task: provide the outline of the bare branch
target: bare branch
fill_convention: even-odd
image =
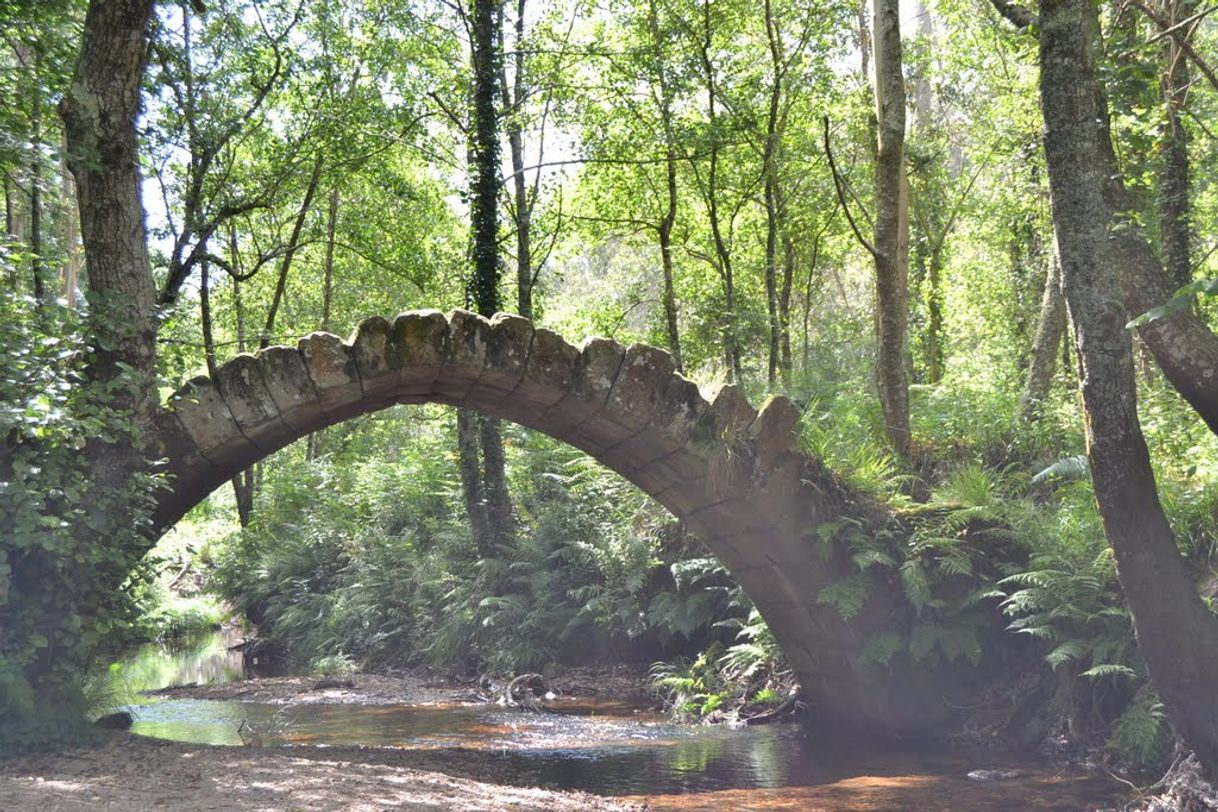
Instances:
[[[844,182],[838,170],[832,151],[830,137],[830,124],[828,116],[823,116],[823,143],[837,194],[838,201],[857,240],[871,255],[877,259],[881,256],[875,247],[861,232],[851,212],[845,195]]]

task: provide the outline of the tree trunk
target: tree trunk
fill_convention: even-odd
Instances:
[[[1064,293],[1072,321],[1083,374],[1081,385],[1094,490],[1108,539],[1113,549],[1121,582],[1132,613],[1137,640],[1152,681],[1177,731],[1197,754],[1211,778],[1218,775],[1218,621],[1201,600],[1177,550],[1175,540],[1159,502],[1154,478],[1136,410],[1136,390],[1130,338],[1124,325],[1128,316],[1112,276],[1122,247],[1110,198],[1105,192],[1111,166],[1106,153],[1107,132],[1093,48],[1100,38],[1096,6],[1089,0],[1047,0],[1041,4],[1040,36],[1042,108],[1046,125],[1045,146],[1053,211],[1060,250]]]
[[[337,187],[332,187],[330,191],[327,218],[322,301],[322,312],[320,329],[325,332],[330,331],[333,290],[333,275],[337,220],[339,201],[339,192]],[[319,456],[321,439],[324,433],[324,429],[309,434],[306,443],[306,459],[311,462]]]
[[[524,145],[521,118],[524,104],[525,60],[523,39],[526,0],[516,0],[514,73],[511,92],[507,78],[506,55],[501,59],[499,67],[500,87],[504,105],[508,113],[505,124],[512,170],[514,213],[516,229],[516,272],[518,313],[525,318],[533,318],[532,297],[531,206],[525,175]]]
[[[731,250],[722,228],[718,192],[718,175],[721,146],[721,137],[718,131],[717,95],[718,89],[710,53],[713,32],[710,0],[705,0],[702,7],[703,25],[703,39],[700,44],[700,60],[704,75],[707,98],[707,123],[710,134],[707,178],[705,196],[712,235],[725,298],[725,311],[721,328],[725,363],[731,384],[742,381],[742,362],[737,333],[738,317],[734,273]]]
[[[1159,190],[1160,233],[1163,260],[1168,277],[1177,286],[1187,285],[1192,279],[1191,254],[1190,160],[1188,150],[1188,133],[1182,121],[1186,111],[1191,77],[1188,60],[1173,37],[1164,37],[1162,48],[1164,69],[1160,87],[1168,122],[1161,140],[1162,155],[1159,170]],[[1192,11],[1192,5],[1185,0],[1165,0],[1163,4],[1164,17],[1173,26]]]
[[[795,243],[785,230],[782,238],[783,246],[783,262],[779,301],[780,341],[781,345],[780,370],[784,386],[790,391],[792,384],[793,361],[791,343],[791,311],[796,255]],[[785,204],[780,196],[780,211],[785,212]],[[785,224],[785,213],[780,215]]]
[[[506,479],[506,464],[500,419],[486,415],[479,415],[479,436],[483,459],[483,468],[488,526],[492,538],[497,545],[510,547],[515,537],[515,522],[512,511],[512,503]]]
[[[476,312],[489,318],[499,309],[498,196],[501,189],[499,127],[496,93],[505,77],[500,67],[501,21],[497,0],[475,0],[473,5],[472,60],[474,73],[471,157],[472,161],[471,222],[473,272],[467,298]],[[499,420],[464,410],[458,410],[458,450],[463,492],[474,538],[481,557],[496,556],[498,545],[510,543],[514,531],[511,501],[506,482],[505,459]],[[523,191],[523,174],[518,189]]]
[[[8,173],[4,173],[3,180],[5,211],[5,233],[6,241],[14,241],[18,239],[15,232],[18,216],[16,210],[16,203],[12,189],[13,185],[9,177]],[[11,266],[5,274],[4,284],[15,291],[18,286],[18,279],[16,269]]]
[[[669,349],[673,356],[676,372],[684,373],[679,330],[679,314],[675,292],[672,234],[677,211],[676,157],[671,146],[668,146],[666,158],[666,176],[668,196],[668,206],[659,227],[658,232],[662,264],[663,286],[663,301]]]
[[[1023,420],[1031,419],[1040,405],[1048,396],[1057,359],[1057,354],[1066,326],[1066,310],[1061,288],[1061,267],[1055,239],[1050,248],[1048,265],[1037,329],[1033,343],[1028,373],[1020,405],[1020,415]]]
[[[781,43],[773,13],[772,0],[764,0],[764,16],[772,73],[768,96],[768,106],[763,154],[764,196],[766,215],[765,280],[769,334],[767,366],[767,383],[770,390],[776,389],[780,364],[781,336],[778,283],[779,219],[777,164],[781,138],[779,122],[782,82],[782,64]]]
[[[81,52],[71,84],[61,102],[71,171],[76,179],[89,289],[95,298],[88,322],[97,344],[88,377],[99,384],[127,377],[127,385],[116,388],[110,405],[132,414],[137,426],[149,426],[157,403],[155,383],[156,294],[146,244],[135,121],[140,108],[141,77],[147,48],[145,34],[152,14],[153,0],[93,1],[87,12]],[[91,446],[99,468],[115,466],[125,477],[143,469],[142,455],[135,446],[97,442]]]
[[[36,97],[33,101],[30,177],[30,238],[31,268],[34,296],[39,305],[45,305],[52,297],[49,291],[45,277],[45,265],[42,227],[43,213],[42,190],[43,179],[42,132],[42,100]],[[34,70],[37,71],[37,58],[34,58]]]
[[[483,492],[482,472],[479,465],[479,421],[477,413],[464,409],[457,409],[457,434],[459,465],[463,496],[472,536],[480,558],[493,557],[495,550],[495,536],[491,528],[486,501]]]
[[[62,238],[65,254],[61,283],[63,295],[68,307],[75,309],[82,262],[75,184],[66,162],[67,143],[65,139],[61,144],[61,161],[62,207],[60,215],[62,219]]]
[[[936,249],[927,259],[927,343],[926,347],[927,361],[927,383],[936,384],[940,382],[943,372],[944,295],[942,288],[942,252]]]
[[[684,372],[679,330],[679,314],[675,292],[672,234],[678,210],[677,153],[672,124],[672,92],[668,79],[665,60],[666,50],[661,37],[656,0],[650,0],[648,5],[652,52],[656,67],[656,77],[659,90],[659,109],[665,142],[665,173],[667,200],[666,208],[658,228],[663,278],[663,301],[669,349],[673,356],[675,368],[679,372]]]
[[[323,295],[321,325],[322,331],[329,331],[331,326],[334,259],[338,210],[339,206],[339,189],[335,187],[330,190],[328,210],[327,214],[326,245],[324,264]]]
[[[273,339],[274,329],[278,311],[282,303],[286,290],[286,282],[298,247],[305,222],[318,186],[325,158],[320,154],[315,159],[304,197],[295,219],[287,248],[282,259],[271,304],[268,311],[260,341],[260,348],[264,349],[268,347]]]
[[[141,101],[141,82],[147,47],[146,33],[153,14],[153,0],[93,0],[86,14],[80,52],[71,82],[60,103],[68,147],[68,164],[77,184],[90,299],[87,327],[92,350],[81,391],[101,410],[123,415],[125,429],[110,437],[104,432],[86,442],[82,457],[89,472],[90,489],[84,496],[80,518],[73,530],[76,539],[106,551],[105,556],[68,559],[54,563],[57,579],[82,590],[73,596],[59,595],[64,605],[43,631],[49,643],[25,673],[41,696],[51,701],[64,694],[70,670],[78,673],[87,663],[71,661],[91,654],[80,642],[82,628],[67,625],[71,617],[91,619],[119,586],[144,550],[140,529],[148,494],[142,477],[148,473],[153,420],[160,406],[156,383],[156,295],[146,243],[136,127]],[[22,575],[14,566],[13,582],[20,582]]]
[[[497,0],[474,0],[471,44],[474,79],[473,97],[471,218],[473,274],[467,298],[475,311],[489,317],[499,309],[498,200],[501,185],[500,170],[499,116],[496,106],[500,56],[498,51],[500,16]]]
[[[909,455],[911,448],[906,351],[908,281],[908,205],[904,155],[906,103],[902,66],[898,0],[872,0],[877,125],[876,192],[876,212],[874,235],[877,306],[877,377],[887,436],[894,450],[900,455]]]
[[[1131,317],[1145,313],[1171,299],[1177,287],[1152,249],[1141,226],[1137,202],[1126,188],[1111,139],[1108,108],[1102,85],[1097,81],[1091,86],[1097,97],[1094,103],[1100,124],[1098,151],[1105,175],[1105,194],[1107,203],[1117,219],[1112,236],[1113,255],[1120,271],[1119,283],[1123,289],[1125,306]],[[1218,433],[1218,338],[1204,321],[1189,309],[1143,324],[1136,332],[1150,350],[1165,377],[1206,423],[1212,432]]]

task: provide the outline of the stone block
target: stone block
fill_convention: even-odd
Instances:
[[[573,384],[580,355],[579,351],[554,332],[543,328],[536,328],[533,333],[532,343],[523,375],[511,394],[502,400],[495,412],[503,418],[546,432],[544,416],[549,409],[565,397]]]
[[[259,352],[256,357],[266,389],[284,423],[299,437],[321,425],[323,416],[317,394],[302,354],[297,349],[283,346],[273,346]]]
[[[385,357],[388,370],[397,375],[397,388],[396,403],[424,402],[431,397],[436,379],[443,365],[449,332],[448,320],[438,310],[420,310],[400,314],[393,320],[391,334],[386,347]]]
[[[457,309],[448,314],[449,329],[443,364],[433,386],[433,394],[438,401],[457,406],[464,406],[469,391],[482,375],[487,365],[487,353],[491,329],[489,320],[468,311]]]
[[[499,313],[491,321],[486,350],[485,366],[481,376],[466,395],[466,403],[473,408],[496,414],[501,402],[510,397],[525,374],[532,347],[534,328],[530,321],[519,316]]]
[[[199,377],[192,380],[171,397],[169,406],[202,455],[217,468],[239,470],[262,456],[262,452],[243,435],[221,394],[212,381],[206,377]]]
[[[280,419],[279,412],[264,382],[258,360],[251,354],[240,354],[226,363],[218,370],[216,383],[242,433],[262,451],[268,455],[295,439],[295,432]]]
[[[603,410],[625,355],[625,350],[619,343],[603,338],[591,338],[581,346],[570,387],[565,396],[546,411],[542,418],[545,423],[544,431],[582,449],[595,456],[613,444],[625,439],[628,433],[608,419],[593,421]]]
[[[753,439],[756,451],[755,462],[763,468],[783,455],[797,450],[794,432],[801,418],[801,414],[797,406],[787,397],[780,395],[771,395],[762,405],[748,430],[749,437]]]
[[[643,430],[617,446],[607,449],[602,459],[605,464],[623,473],[641,469],[660,459],[673,455],[685,446],[709,405],[702,397],[696,385],[675,372],[669,375],[662,395],[654,406],[647,425]],[[693,471],[688,464],[682,466],[683,478],[692,479],[705,471],[705,464],[686,453],[686,463],[692,463]]]
[[[338,422],[363,412],[363,389],[361,379],[351,349],[336,336],[329,333],[315,332],[301,339],[298,345],[318,395],[318,401],[330,422]]]
[[[363,320],[349,340],[350,351],[362,383],[363,397],[370,410],[396,403],[398,377],[395,370],[390,370],[385,354],[390,341],[392,326],[388,320],[379,316]]]

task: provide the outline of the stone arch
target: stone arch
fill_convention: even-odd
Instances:
[[[785,397],[771,397],[758,411],[735,386],[724,386],[709,397],[676,371],[668,352],[594,337],[576,348],[555,333],[518,316],[499,314],[490,320],[465,311],[424,310],[364,320],[347,342],[329,333],[312,333],[293,347],[278,346],[233,358],[218,370],[215,381],[203,376],[187,383],[158,415],[155,443],[171,486],[162,492],[152,518],[160,533],[232,476],[299,438],[336,423],[397,404],[439,403],[472,409],[524,425],[580,448],[655,498],[700,537],[740,583],[768,623],[821,717],[856,728],[907,731],[941,723],[949,712],[940,699],[942,688],[866,664],[861,655],[866,635],[904,622],[904,605],[884,589],[875,590],[862,611],[848,622],[820,598],[823,588],[853,571],[847,556],[830,541],[819,541],[815,529],[843,513],[860,512],[851,495],[793,441],[799,410]]]

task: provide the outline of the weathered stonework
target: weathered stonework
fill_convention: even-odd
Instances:
[[[737,578],[772,628],[813,703],[826,717],[861,727],[911,727],[944,717],[946,710],[929,684],[925,693],[901,674],[867,665],[860,654],[867,635],[899,626],[906,610],[899,599],[878,588],[858,616],[847,622],[819,597],[825,586],[855,571],[840,544],[815,542],[815,528],[845,512],[860,511],[855,498],[795,442],[800,412],[787,398],[773,397],[755,411],[737,386],[723,386],[709,398],[675,370],[669,354],[654,348],[591,338],[577,349],[558,336],[517,316],[499,314],[492,321],[461,310],[446,315],[434,310],[364,320],[348,341],[321,332],[306,336],[296,348],[274,347],[232,359],[218,371],[216,385],[204,377],[187,383],[158,417],[156,444],[172,487],[161,493],[155,520],[162,531],[229,478],[296,439],[352,416],[398,404],[436,402],[469,408],[534,428],[586,451],[642,489],[684,521]]]

